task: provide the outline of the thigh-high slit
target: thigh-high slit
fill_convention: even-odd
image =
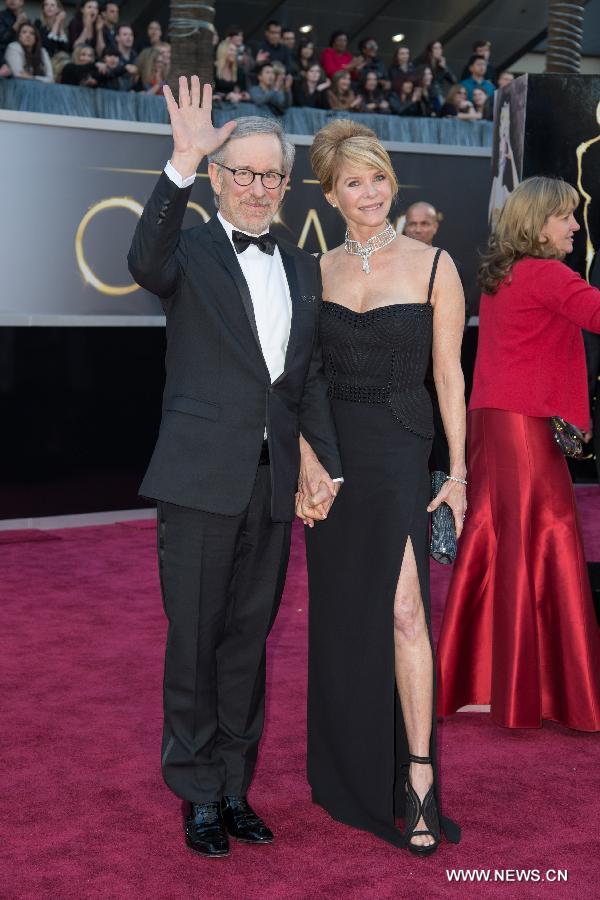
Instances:
[[[427,465],[431,442],[401,426],[387,407],[337,401],[333,402],[340,443],[345,482],[326,521],[306,532],[310,595],[308,729],[308,773],[314,799],[336,819],[371,832],[399,847],[406,843],[400,826],[405,806],[405,783],[408,770],[408,744],[401,705],[396,686],[393,623],[394,600],[409,537],[412,543],[433,659],[429,588],[428,524],[429,476]],[[434,761],[434,778],[438,795],[434,674],[430,751]],[[460,833],[457,825],[442,816],[442,828],[448,840],[458,841]]]

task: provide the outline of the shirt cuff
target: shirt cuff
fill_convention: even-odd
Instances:
[[[186,188],[194,184],[196,175],[194,174],[184,179],[182,177],[172,165],[169,159],[164,168],[164,172],[171,181],[179,188]]]
[[[344,478],[342,477],[337,477],[332,479],[332,482],[337,483],[344,483]]]

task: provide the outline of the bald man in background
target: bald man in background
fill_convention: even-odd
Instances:
[[[438,230],[439,222],[438,213],[433,205],[424,201],[418,201],[410,206],[406,213],[404,229],[403,233],[408,236],[426,244],[432,247],[434,238]]]
[[[436,209],[431,203],[424,201],[419,201],[412,204],[407,210],[403,232],[404,234],[425,244],[432,246],[439,227],[439,217]],[[442,471],[448,474],[450,465],[448,444],[446,438],[434,381],[431,359],[424,382],[432,400],[434,423],[434,437],[429,462],[430,471]]]

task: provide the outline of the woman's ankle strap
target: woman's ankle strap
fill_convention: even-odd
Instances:
[[[409,758],[410,762],[415,763],[427,765],[431,765],[432,761],[431,757],[425,757],[417,756],[409,753]]]

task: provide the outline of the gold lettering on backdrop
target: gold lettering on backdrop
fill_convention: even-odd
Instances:
[[[596,251],[592,241],[589,225],[589,208],[594,197],[587,192],[583,185],[583,170],[584,156],[588,149],[595,144],[600,141],[600,133],[598,136],[580,144],[576,149],[577,167],[578,176],[577,179],[577,186],[580,193],[584,199],[583,214],[586,243],[585,263],[586,261],[585,278],[589,281],[590,272]],[[600,101],[596,109],[596,120],[600,126]]]
[[[139,218],[143,211],[143,205],[129,197],[115,197],[100,201],[92,206],[83,217],[77,229],[75,240],[75,249],[77,262],[84,281],[101,293],[110,296],[123,296],[134,292],[139,289],[139,285],[134,282],[128,285],[118,286],[106,284],[94,273],[85,257],[83,249],[83,242],[86,230],[92,219],[99,213],[108,209],[126,209],[132,212]],[[204,207],[190,200],[187,206],[199,215],[205,223],[209,221],[210,217]]]
[[[309,210],[297,244],[299,248],[303,249],[305,245],[306,241],[311,225],[314,227],[321,252],[326,253],[328,248],[325,239],[321,224],[316,209],[312,208]]]
[[[88,170],[102,171],[131,174],[152,175],[156,175],[160,176],[164,170],[162,169],[157,170],[153,169],[126,168],[124,167],[112,167],[90,166]],[[208,173],[204,173],[196,172],[196,178],[207,178],[209,177]]]
[[[192,201],[188,201],[187,208],[193,210],[200,215],[205,223],[209,221],[211,217],[202,206]]]
[[[138,290],[138,285],[134,282],[128,285],[116,286],[106,284],[97,277],[85,259],[83,248],[83,241],[86,229],[92,219],[99,213],[106,210],[115,208],[126,209],[132,212],[139,218],[143,210],[143,206],[138,202],[128,197],[116,197],[103,200],[93,205],[83,217],[77,229],[75,240],[75,248],[77,263],[85,281],[101,293],[110,296],[122,296]]]

